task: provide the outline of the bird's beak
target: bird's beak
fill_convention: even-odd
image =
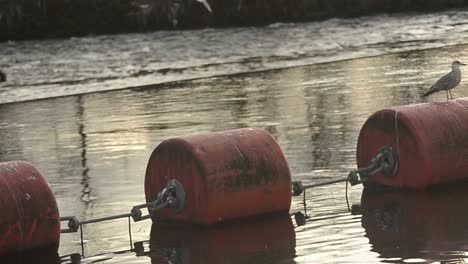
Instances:
[[[468,64],[463,63],[459,63],[462,65],[466,65]]]

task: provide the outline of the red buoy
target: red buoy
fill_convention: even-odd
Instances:
[[[281,148],[271,135],[263,130],[255,128],[248,128],[219,132],[210,133],[170,139],[159,144],[150,157],[147,168],[145,179],[146,202],[154,201],[157,195],[166,185],[169,180],[175,179],[181,183],[185,192],[185,201],[183,209],[177,212],[167,208],[155,213],[153,220],[211,225],[228,220],[274,212],[288,212],[291,204],[291,177],[288,165]]]
[[[56,251],[59,245],[60,229],[60,219],[56,201],[47,182],[38,170],[28,163],[19,161],[0,163],[0,207],[2,211],[0,219],[0,254],[23,251],[29,249],[47,247],[53,247]]]
[[[468,179],[468,100],[455,100],[446,102],[428,103],[396,107],[379,111],[370,116],[362,128],[358,139],[357,150],[357,163],[359,168],[368,166],[370,161],[382,147],[389,146],[395,151],[398,161],[398,170],[394,176],[379,174],[369,177],[369,183],[402,188],[425,189],[431,186],[458,180]]]

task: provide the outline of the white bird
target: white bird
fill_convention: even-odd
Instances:
[[[451,63],[452,71],[442,77],[432,86],[423,95],[423,97],[426,97],[434,93],[444,90],[446,91],[447,98],[447,102],[449,99],[449,92],[450,94],[450,99],[453,99],[453,97],[450,90],[456,87],[460,84],[461,80],[461,73],[460,66],[463,65],[467,65],[457,60],[456,60]]]
[[[206,1],[208,0],[195,0],[198,2],[202,3],[209,12],[212,13],[212,9],[208,2]]]

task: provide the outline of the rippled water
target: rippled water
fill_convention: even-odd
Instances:
[[[330,28],[320,28],[317,23],[251,29],[205,30],[199,33],[221,41],[219,45],[214,44],[207,53],[193,51],[188,41],[178,43],[186,48],[168,48],[161,59],[174,58],[166,68],[177,68],[187,62],[189,69],[181,72],[182,78],[195,69],[194,59],[184,62],[183,57],[199,58],[205,55],[214,60],[227,60],[232,57],[224,56],[227,43],[234,33],[244,37],[247,47],[229,46],[233,53],[257,54],[262,59],[252,64],[241,60],[230,71],[257,70],[267,66],[275,67],[368,54],[441,45],[447,47],[425,50],[402,51],[392,54],[259,72],[213,77],[100,93],[94,93],[0,105],[0,161],[21,159],[32,162],[47,177],[56,196],[61,215],[72,215],[85,219],[128,212],[132,206],[144,201],[143,183],[147,160],[154,147],[165,139],[182,135],[244,127],[261,127],[272,133],[282,147],[288,160],[294,180],[316,183],[346,176],[355,166],[355,148],[359,129],[370,114],[384,107],[421,102],[421,94],[443,73],[447,72],[452,58],[468,61],[467,45],[447,46],[463,41],[467,33],[458,38],[444,38],[452,31],[463,32],[467,26],[461,22],[466,14],[462,12],[449,12],[433,15],[378,17],[349,20],[349,26],[342,20],[325,21],[322,25],[336,24]],[[159,230],[148,222],[133,223],[130,242],[127,220],[120,220],[85,226],[84,231],[84,248],[80,246],[80,234],[62,234],[59,252],[66,264],[84,254],[83,263],[345,263],[464,261],[467,250],[466,204],[468,187],[430,193],[388,193],[378,196],[363,192],[361,187],[353,187],[348,193],[351,212],[346,204],[344,183],[307,190],[304,206],[302,197],[293,198],[291,217],[273,217],[202,232]],[[109,54],[97,54],[96,68],[75,56],[72,50],[107,45],[124,47],[124,39],[147,38],[148,42],[129,42],[136,46],[170,36],[180,40],[178,33],[196,38],[197,31],[77,39],[68,41],[95,43],[78,47],[63,41],[37,42],[38,52],[30,49],[31,42],[4,45],[30,52],[30,57],[23,53],[11,55],[25,60],[21,64],[10,68],[13,80],[3,86],[2,102],[25,100],[24,90],[36,91],[27,96],[40,97],[49,95],[59,86],[70,93],[104,89],[110,83],[97,81],[115,64],[119,70],[149,65],[147,56],[133,57],[108,48]],[[330,36],[342,36],[341,45],[355,46],[355,52],[327,54],[323,48],[315,53],[311,47],[318,45],[337,48],[330,44],[319,44],[327,38],[310,39],[302,44],[274,34],[293,32],[315,35],[304,28],[315,26],[319,32],[334,32]],[[388,27],[391,20],[402,27],[413,25],[413,31],[426,38],[416,43],[393,40],[379,30]],[[40,80],[28,75],[21,81],[14,80],[34,56],[42,57],[37,62],[43,72],[31,75],[42,76]],[[53,50],[54,44],[56,52],[66,52],[68,60],[59,66],[40,49]],[[90,83],[70,84],[33,84],[73,79],[91,78]],[[456,97],[468,96],[468,89],[465,80],[453,93]],[[279,46],[287,53],[304,50],[305,54],[289,55],[289,62],[274,56],[281,54]],[[118,77],[122,85],[141,84],[139,77],[126,78]],[[225,66],[201,70],[196,76],[216,74]],[[55,68],[64,72],[54,77],[43,73]],[[258,42],[257,33],[275,42]],[[156,73],[143,77],[158,83]],[[445,100],[445,94],[436,94],[431,100]],[[435,21],[446,21],[439,31]],[[459,19],[459,23],[449,22],[449,18]],[[220,54],[211,55],[214,46]],[[72,66],[79,68],[74,76]],[[355,39],[357,31],[363,38]],[[196,50],[204,50],[201,44]]]
[[[468,42],[468,11],[451,11],[441,13],[427,14],[404,14],[372,16],[352,19],[332,19],[327,21],[296,24],[274,24],[265,28],[254,28],[211,29],[192,31],[163,31],[146,34],[135,34],[104,36],[94,36],[61,40],[33,41],[0,43],[0,69],[6,70],[10,81],[0,85],[0,103],[123,88],[186,79],[278,68],[370,56],[394,52],[424,49],[464,43]]]

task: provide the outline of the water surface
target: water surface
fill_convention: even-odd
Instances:
[[[8,74],[8,81],[0,85],[0,103],[20,101],[98,91],[111,90],[172,81],[215,76],[219,75],[272,69],[372,56],[397,52],[449,46],[468,42],[468,12],[464,10],[453,10],[439,13],[379,15],[349,19],[332,19],[320,22],[281,24],[281,23],[259,28],[255,27],[177,31],[162,31],[151,33],[95,36],[65,39],[0,43],[0,68]]]

